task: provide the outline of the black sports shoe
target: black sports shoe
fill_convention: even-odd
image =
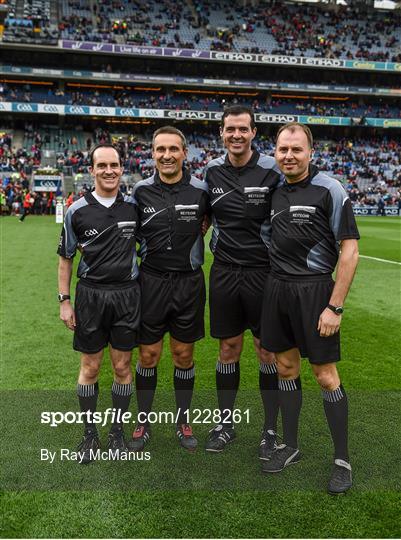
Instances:
[[[351,465],[345,461],[340,459],[335,459],[334,465],[331,477],[328,486],[328,493],[332,495],[336,495],[345,494],[352,486],[352,474]]]
[[[220,424],[208,432],[210,433],[208,440],[206,442],[206,451],[213,452],[222,452],[227,444],[231,443],[235,438],[235,432],[233,428]]]
[[[132,435],[132,439],[128,443],[128,447],[130,451],[134,451],[136,452],[144,450],[145,444],[149,441],[151,433],[150,427],[146,425],[137,425]]]
[[[80,464],[88,464],[95,459],[95,454],[100,448],[100,443],[97,431],[96,429],[85,428],[84,435],[80,443],[77,448],[77,451],[80,453],[78,457]]]
[[[180,442],[180,445],[184,448],[189,451],[193,451],[197,448],[198,440],[194,437],[191,426],[188,424],[177,425],[176,433]]]
[[[263,430],[262,437],[259,448],[259,458],[265,461],[270,459],[277,446],[277,435],[274,430]]]
[[[124,430],[120,427],[116,428],[110,430],[108,437],[107,450],[109,450],[116,454],[114,459],[119,459],[118,453],[123,452],[127,452],[128,448],[124,436]]]
[[[268,461],[263,461],[262,466],[262,472],[267,473],[276,473],[282,471],[286,467],[292,464],[298,463],[301,458],[301,454],[299,450],[288,446],[283,444],[277,446],[271,457]]]

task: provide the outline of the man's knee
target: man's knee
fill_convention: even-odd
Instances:
[[[119,381],[125,380],[131,376],[131,358],[132,354],[131,351],[125,351],[119,350],[114,348],[110,345],[109,349],[113,371],[114,371],[115,378]]]
[[[159,362],[161,353],[161,349],[158,343],[155,345],[146,345],[140,346],[139,359],[139,364],[144,368],[152,368],[157,366]]]
[[[223,363],[234,363],[239,361],[242,350],[243,342],[243,336],[242,335],[231,338],[225,339],[220,340],[220,361]]]
[[[292,349],[281,353],[276,353],[277,364],[277,368],[279,375],[281,379],[295,379],[299,376],[300,370],[300,358],[299,353],[296,349]]]
[[[262,348],[260,348],[258,356],[261,363],[268,364],[274,364],[276,361],[275,354],[266,350]]]
[[[113,370],[117,378],[125,378],[131,374],[131,364],[130,359],[126,360],[121,360],[113,365]]]
[[[103,351],[99,353],[95,354],[83,354],[81,357],[81,363],[80,368],[79,381],[83,384],[91,384],[97,380],[99,373],[102,359]]]
[[[340,379],[335,364],[326,364],[324,365],[314,365],[313,369],[316,380],[322,389],[330,391],[334,390],[339,387],[340,383]]]
[[[171,350],[174,365],[178,368],[187,369],[191,367],[193,363],[193,344],[179,343],[175,343]]]
[[[262,347],[258,338],[254,337],[254,344],[256,353],[260,363],[271,364],[275,363],[276,361],[275,355]]]

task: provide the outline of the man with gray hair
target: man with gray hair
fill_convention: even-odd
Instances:
[[[161,357],[165,332],[170,334],[170,349],[174,366],[174,384],[177,413],[176,433],[181,446],[190,451],[194,451],[198,443],[189,424],[191,402],[195,380],[194,353],[194,343],[204,337],[205,284],[202,268],[204,253],[204,245],[201,227],[204,216],[208,209],[207,185],[193,176],[183,167],[187,154],[186,140],[182,132],[172,126],[165,126],[155,131],[152,143],[152,154],[156,169],[154,175],[136,184],[133,195],[138,205],[140,228],[139,233],[141,265],[139,279],[142,297],[141,325],[139,335],[139,359],[136,370],[136,383],[138,410],[138,422],[129,447],[137,451],[142,450],[150,437],[150,429],[147,417],[151,409],[157,382],[157,366]]]

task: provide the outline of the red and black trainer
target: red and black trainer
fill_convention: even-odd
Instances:
[[[151,433],[149,425],[137,425],[132,435],[131,439],[128,443],[128,447],[130,451],[142,451],[144,448],[146,443],[149,441]]]
[[[188,424],[177,425],[176,433],[182,447],[189,451],[193,451],[197,448],[198,440],[194,437],[191,426]]]

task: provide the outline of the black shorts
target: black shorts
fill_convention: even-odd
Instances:
[[[249,328],[254,336],[260,338],[260,320],[262,308],[263,292],[268,272],[268,268],[243,267],[213,262],[210,274],[210,295],[209,293],[211,335],[216,338],[225,339],[239,335]]]
[[[327,307],[335,282],[330,278],[321,280],[305,281],[285,281],[269,275],[266,284],[263,301],[261,345],[272,352],[281,352],[297,347],[302,357],[308,358],[311,363],[321,364],[340,361],[340,339],[339,332],[329,337],[321,337],[317,329],[319,318],[322,312]]]
[[[206,299],[204,275],[202,269],[192,272],[167,272],[163,274],[151,273],[147,270],[140,270],[139,279],[142,300],[141,313],[141,322],[138,340],[140,344],[148,345],[156,343],[162,339],[165,333],[169,332],[174,339],[186,343],[192,343],[204,337],[204,311]]]
[[[108,343],[115,349],[125,351],[135,348],[140,319],[140,291],[139,284],[135,281],[125,288],[114,289],[89,287],[81,281],[77,284],[75,302],[76,328],[74,334],[73,346],[75,350],[89,354],[96,353],[106,347]]]

